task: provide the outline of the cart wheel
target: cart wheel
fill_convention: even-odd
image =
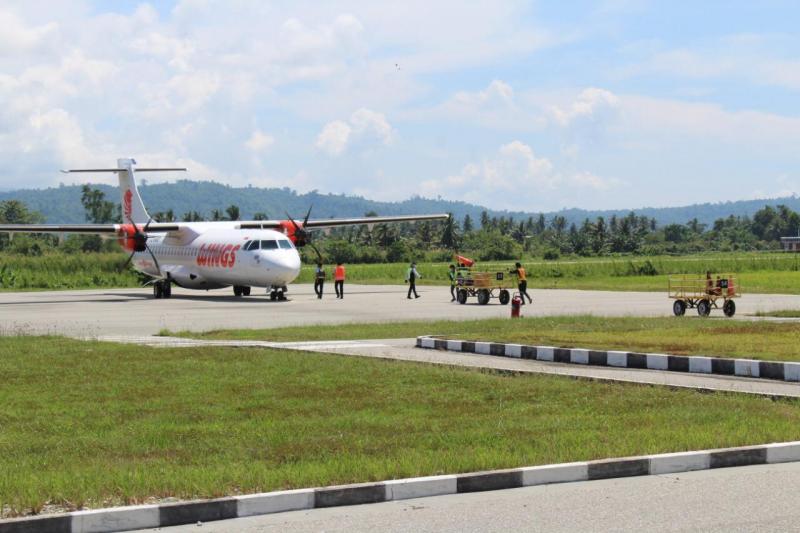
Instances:
[[[467,290],[465,289],[460,289],[457,294],[457,300],[460,304],[464,304],[467,302],[468,294]]]
[[[499,293],[499,302],[503,305],[505,305],[509,303],[510,299],[510,295],[508,290],[502,289]]]
[[[673,305],[673,312],[675,316],[682,316],[685,314],[686,308],[686,303],[682,300],[675,300],[674,304]]]
[[[704,299],[697,303],[697,309],[698,315],[705,317],[709,316],[711,309],[711,305],[708,299]]]
[[[484,289],[480,289],[477,294],[478,302],[481,305],[485,305],[489,303],[490,298],[490,294],[488,290]]]
[[[736,306],[734,301],[732,300],[728,300],[724,303],[723,307],[723,311],[726,317],[733,317],[736,311]]]

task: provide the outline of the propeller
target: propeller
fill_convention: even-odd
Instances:
[[[153,220],[152,216],[144,226],[143,231],[139,231],[138,227],[129,217],[129,222],[134,229],[133,242],[133,251],[123,265],[122,270],[128,267],[134,257],[135,253],[145,251],[149,252],[155,264],[157,271],[160,276],[160,266],[155,255],[154,254],[147,244],[148,237],[147,232],[150,225]]]
[[[305,226],[309,219],[313,205],[311,205],[308,210],[303,220],[302,225],[298,224],[287,211],[286,213],[287,217],[294,227],[295,244],[299,247],[309,245],[315,252],[320,263],[322,262],[322,258],[321,254],[317,248],[312,242],[311,237],[311,232],[305,229]]]
[[[311,235],[309,231],[305,229],[305,225],[308,221],[313,205],[309,207],[309,208],[303,220],[303,226],[299,225],[291,216],[287,211],[286,214],[290,222],[293,224],[294,228],[295,243],[299,246],[303,246],[306,244],[310,244],[311,239]]]

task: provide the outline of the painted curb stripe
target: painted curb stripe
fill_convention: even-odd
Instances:
[[[590,462],[588,466],[588,479],[593,480],[628,477],[648,475],[650,470],[650,463],[648,458],[636,458],[632,459],[615,459],[603,461]]]
[[[72,517],[68,515],[64,516],[40,517],[16,519],[6,522],[0,522],[0,533],[38,533],[42,532],[51,533],[72,533]]]
[[[318,508],[383,502],[387,500],[386,495],[386,486],[382,483],[376,483],[374,484],[363,484],[316,489],[314,493],[314,507]]]
[[[505,470],[393,480],[382,482],[274,492],[200,501],[79,511],[58,516],[30,517],[0,521],[0,533],[75,533],[119,531],[129,529],[143,529],[226,519],[295,510],[372,503],[449,494],[506,489],[546,484],[694,471],[698,470],[800,461],[800,441],[736,448],[673,453],[585,462],[546,465]]]
[[[237,518],[237,501],[233,498],[224,498],[226,499],[182,503],[159,505],[159,527],[178,525],[195,522],[205,522],[233,518]]]
[[[523,486],[523,478],[521,470],[514,470],[510,471],[498,471],[459,475],[457,479],[457,492],[462,493],[518,488]]]
[[[602,351],[577,348],[560,348],[554,347],[482,342],[470,342],[443,340],[434,340],[429,337],[418,337],[415,344],[419,347],[434,347],[439,349],[553,362],[601,366],[710,374],[731,375],[775,380],[800,382],[800,362],[780,362],[743,359],[729,359],[701,356],[692,356],[614,351]]]
[[[753,465],[766,464],[767,456],[767,447],[760,447],[758,448],[750,448],[711,452],[710,457],[710,469]]]

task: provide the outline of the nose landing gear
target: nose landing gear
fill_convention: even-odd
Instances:
[[[271,301],[284,301],[287,299],[285,294],[288,290],[286,286],[277,287],[273,286],[267,289],[268,294],[269,293]]]

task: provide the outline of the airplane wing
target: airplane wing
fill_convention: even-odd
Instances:
[[[112,234],[119,235],[133,230],[132,225],[128,224],[81,224],[65,225],[43,224],[0,224],[0,232],[37,233],[71,233],[94,234],[102,235],[105,234]],[[161,232],[178,231],[181,225],[177,223],[151,223],[148,228],[148,232]],[[144,226],[144,224],[138,224],[140,231]]]
[[[370,217],[309,220],[299,224],[301,227],[309,229],[321,229],[353,225],[372,225],[384,223],[403,222],[409,222],[429,220],[445,220],[450,216],[446,214],[432,214],[430,215],[403,215],[379,217]],[[261,221],[242,221],[239,228],[246,229],[257,229],[278,228],[286,226],[287,220],[265,220]]]

